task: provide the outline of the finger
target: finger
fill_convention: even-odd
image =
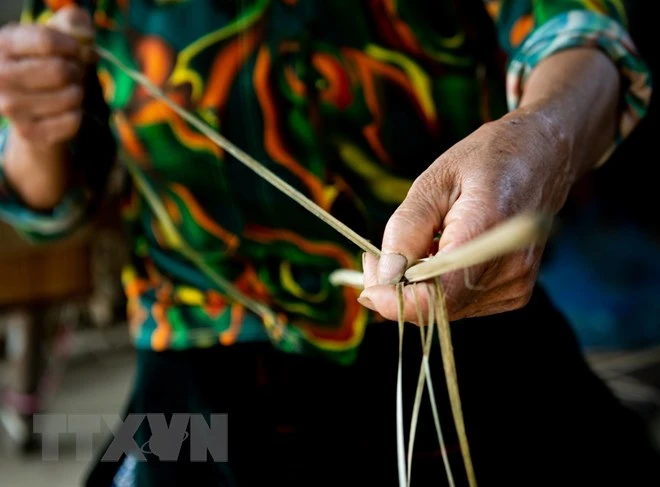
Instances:
[[[453,321],[457,320],[489,316],[517,310],[526,306],[532,295],[527,295],[508,300],[491,302],[485,305],[478,304],[462,310],[458,313],[450,314],[450,320]]]
[[[447,253],[475,238],[498,222],[498,216],[493,209],[489,196],[485,194],[463,193],[448,210],[444,220],[444,227],[438,243],[438,253]]]
[[[15,126],[21,135],[26,139],[43,146],[47,146],[71,140],[78,133],[82,119],[82,110],[76,110],[50,117],[32,121]]]
[[[539,268],[543,250],[541,246],[535,246],[528,250],[516,252],[490,261],[480,266],[476,266],[448,273],[443,276],[443,282],[448,302],[451,308],[456,309],[470,305],[475,299],[506,288],[513,283],[523,281],[537,274]]]
[[[369,309],[378,313],[384,318],[391,321],[398,321],[398,303],[395,285],[375,285],[363,291],[358,299],[361,304]],[[416,294],[412,286],[404,286],[404,321],[411,323],[418,324],[418,306],[422,317],[428,316],[428,307],[429,295],[434,296],[431,284],[427,283],[417,283],[418,288]]]
[[[51,17],[47,23],[48,26],[68,35],[78,38],[89,40],[94,38],[94,26],[93,21],[89,13],[84,9],[78,6],[71,5],[60,9]]]
[[[57,31],[56,30],[34,25],[17,25],[6,27],[0,31],[0,52],[11,58],[20,58],[32,56],[62,56],[66,57],[79,58],[80,52],[80,47],[78,42],[70,36]]]
[[[456,302],[448,291],[449,287],[448,283],[442,283],[445,291],[448,316],[451,321],[471,317],[483,316],[517,309],[526,305],[533,291],[536,280],[537,273],[531,272],[486,292],[472,293],[467,293],[460,304]],[[398,309],[396,291],[395,286],[377,285],[364,290],[358,300],[362,305],[378,313],[388,320],[394,321],[398,320]],[[419,303],[419,308],[423,317],[428,313],[429,295],[434,296],[431,283],[417,283],[427,289],[421,289],[415,294],[412,286],[405,286],[404,291],[404,319],[408,322],[418,324],[418,315],[415,300]],[[473,297],[467,302],[467,296]]]
[[[522,305],[528,300],[536,281],[541,253],[540,248],[536,247],[533,252],[519,252],[502,260],[498,260],[502,265],[494,265],[494,271],[487,270],[484,274],[496,276],[493,280],[487,281],[487,288],[475,290],[466,287],[463,271],[455,271],[442,276],[442,284],[445,292],[448,314],[451,321],[473,316],[482,316],[489,313],[506,311]],[[386,319],[396,321],[398,314],[396,293],[394,286],[373,284],[373,268],[370,277],[365,279],[365,284],[370,283],[360,296],[359,301],[366,307],[381,314]],[[404,317],[407,322],[418,323],[414,294],[410,291],[411,285],[404,288]],[[428,293],[418,292],[423,317],[428,312]],[[376,260],[373,256],[367,260],[367,267],[372,267]],[[424,283],[428,290],[431,284]],[[531,263],[530,256],[535,256]]]
[[[371,254],[365,252],[363,255],[363,282],[364,288],[368,288],[377,284],[377,274],[378,258]]]
[[[24,91],[39,90],[51,90],[82,82],[84,71],[81,64],[73,60],[59,57],[49,57],[47,58],[27,58],[15,60],[8,60],[0,64],[0,87],[4,89]]]
[[[444,226],[438,244],[438,254],[449,253],[477,237],[492,226],[498,221],[496,211],[492,209],[491,199],[486,191],[479,195],[473,191],[462,193],[450,207],[444,219]],[[497,284],[497,280],[508,279],[507,275],[501,273],[503,258],[497,258],[479,265],[472,266],[468,269],[462,269],[448,273],[443,276],[443,282],[448,302],[453,303],[456,308],[460,308],[478,290],[489,289]],[[470,286],[466,286],[466,271],[469,275]]]
[[[465,285],[465,277],[464,270],[460,269],[443,275],[441,279],[447,306],[447,310],[450,316],[454,314],[456,310],[460,310],[474,302],[480,294],[484,294],[484,291],[479,291]],[[483,271],[482,266],[478,266],[476,270],[471,273],[471,277],[476,275],[483,276]],[[482,286],[482,279],[476,280],[477,286]]]
[[[400,281],[407,267],[420,259],[428,256],[428,250],[432,246],[435,235],[440,228],[448,205],[448,184],[442,184],[437,175],[438,168],[433,171],[427,171],[415,181],[403,203],[399,206],[387,223],[382,242],[382,254],[379,261],[378,270],[378,283],[383,285],[388,284],[394,284]]]
[[[0,113],[13,120],[24,120],[45,118],[74,110],[80,108],[83,100],[83,89],[76,85],[71,85],[67,87],[56,91],[30,93],[16,92],[0,95]]]
[[[538,273],[532,271],[515,279],[486,292],[480,292],[472,293],[469,298],[465,297],[461,304],[447,297],[447,309],[451,320],[461,319],[470,317],[483,316],[493,311],[501,312],[510,310],[523,306],[527,302],[533,291]]]
[[[81,53],[81,58],[84,62],[88,63],[92,61],[93,54],[92,47],[95,35],[93,22],[91,17],[87,11],[77,6],[68,6],[59,10],[48,22],[48,26],[72,37],[77,40],[80,45]]]

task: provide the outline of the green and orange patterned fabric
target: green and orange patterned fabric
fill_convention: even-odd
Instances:
[[[620,1],[587,0],[507,1],[453,0],[100,0],[79,2],[90,10],[97,28],[97,43],[143,74],[171,97],[377,246],[387,219],[404,197],[411,183],[437,156],[481,125],[516,107],[527,75],[539,61],[559,50],[580,45],[598,46],[617,63],[626,82],[619,140],[623,140],[644,114],[650,97],[650,77],[626,31],[626,15]],[[132,242],[133,258],[123,275],[129,306],[130,329],[137,347],[163,351],[267,339],[286,352],[321,354],[346,364],[352,360],[368,323],[376,319],[357,303],[356,290],[331,286],[327,276],[338,268],[361,269],[361,253],[349,242],[233,159],[115,67],[101,60],[95,70],[107,108],[97,109],[90,103],[85,119],[85,137],[71,145],[78,162],[95,182],[103,181],[115,156],[133,162],[159,198],[183,238],[213,268],[246,295],[270,307],[279,317],[282,326],[266,328],[260,318],[224,297],[206,276],[169,246],[155,216],[135,186],[128,182],[122,212]],[[99,185],[76,188],[53,212],[39,213],[25,207],[6,185],[0,192],[0,216],[34,240],[43,241],[67,235],[91,218]],[[45,23],[55,10],[73,2],[65,0],[35,0],[26,4],[22,21]],[[107,128],[105,118],[117,144],[93,143]],[[0,140],[5,140],[11,128],[7,123]]]

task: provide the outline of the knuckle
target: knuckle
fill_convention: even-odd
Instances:
[[[71,81],[72,77],[71,70],[69,64],[65,60],[61,59],[52,60],[49,64],[48,73],[47,73],[49,77],[52,82],[58,85],[63,85]]]
[[[63,22],[67,22],[71,23],[76,21],[79,13],[77,8],[74,6],[67,6],[61,9],[60,9],[58,13],[56,14],[59,19]]]
[[[56,49],[56,41],[53,33],[48,29],[42,28],[38,28],[33,34],[35,43],[40,52],[45,55],[54,53]]]
[[[11,40],[17,28],[17,23],[13,21],[0,28],[0,55],[7,55],[11,49]]]
[[[533,293],[529,292],[517,298],[513,301],[513,308],[511,309],[519,309],[524,308],[528,304],[531,299],[532,294]]]
[[[521,288],[527,283],[535,280],[535,274],[530,263],[513,260],[508,262],[512,272],[511,275],[511,280],[515,279],[519,284]]]
[[[62,19],[69,25],[79,27],[92,27],[92,22],[90,16],[87,11],[80,7],[76,5],[71,5],[66,7],[61,10]]]
[[[534,281],[526,276],[522,278],[515,281],[512,285],[511,290],[511,294],[516,300],[521,299],[526,296],[530,296],[534,286]]]
[[[62,131],[65,136],[70,137],[75,136],[79,129],[81,124],[82,118],[82,110],[73,110],[67,114],[67,116],[61,125]]]
[[[75,85],[71,85],[67,90],[65,96],[65,101],[67,108],[72,108],[76,109],[82,105],[84,94],[82,87]]]
[[[77,37],[93,37],[93,23],[91,17],[84,8],[74,5],[69,5],[59,10],[50,20],[50,25],[55,26],[57,30],[70,36]]]

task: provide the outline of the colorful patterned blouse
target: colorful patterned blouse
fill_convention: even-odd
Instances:
[[[100,0],[80,2],[94,14],[98,44],[149,78],[167,94],[334,215],[378,246],[387,219],[404,197],[413,179],[444,151],[484,123],[516,107],[527,75],[542,59],[564,48],[587,45],[601,48],[618,65],[626,86],[618,140],[625,138],[645,112],[650,96],[650,76],[625,30],[626,14],[619,0],[513,0],[509,1],[439,0]],[[88,184],[74,189],[54,211],[40,214],[23,206],[6,183],[0,193],[0,216],[36,241],[47,241],[70,233],[91,218],[109,169],[116,158],[132,162],[163,205],[182,238],[214,270],[247,295],[277,313],[277,324],[269,323],[224,296],[203,271],[170,246],[154,213],[133,183],[127,184],[122,213],[132,239],[134,259],[123,275],[129,306],[130,329],[137,347],[165,350],[268,339],[286,352],[321,354],[343,363],[350,363],[372,317],[356,302],[357,291],[331,285],[327,276],[338,268],[361,269],[360,252],[352,244],[234,160],[115,67],[103,61],[96,67],[101,90],[90,86],[84,127],[71,149]],[[69,0],[34,0],[25,7],[23,21],[43,23]]]

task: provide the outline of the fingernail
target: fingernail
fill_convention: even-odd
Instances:
[[[403,255],[396,253],[382,253],[379,260],[378,267],[378,283],[381,285],[393,285],[398,283],[402,278],[405,272],[407,265],[407,259]]]
[[[363,272],[365,271],[366,267],[366,259],[367,255],[366,252],[363,252],[362,255],[362,268]]]
[[[373,310],[374,306],[372,301],[366,296],[365,297],[364,292],[358,297],[358,302],[362,305],[368,308]]]

